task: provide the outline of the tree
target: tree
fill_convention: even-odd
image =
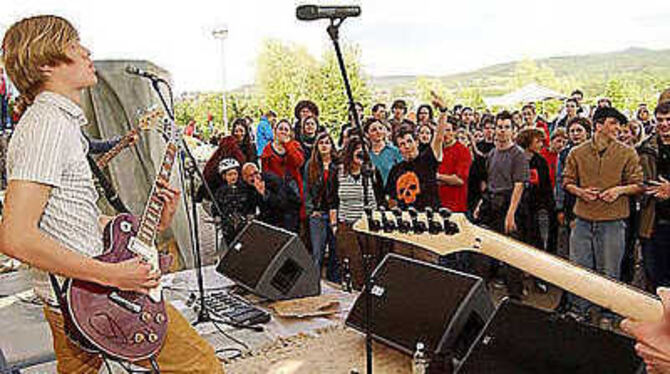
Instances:
[[[292,118],[294,107],[298,101],[305,99],[312,100],[318,105],[320,112],[320,122],[325,125],[331,125],[330,130],[334,132],[339,124],[347,120],[348,106],[348,101],[335,54],[331,51],[324,53],[320,62],[308,54],[305,48],[294,44],[285,44],[276,40],[266,40],[257,61],[257,69],[256,82],[259,88],[262,105],[277,112],[280,117]],[[366,78],[362,72],[360,61],[360,50],[354,47],[346,47],[343,52],[343,56],[354,98],[365,105],[369,103],[371,95]]]
[[[324,53],[318,69],[314,71],[310,78],[310,96],[320,109],[320,123],[327,127],[331,133],[335,133],[341,124],[348,121],[348,99],[335,53],[329,51]],[[369,106],[371,97],[366,78],[362,72],[360,61],[360,49],[353,47],[346,47],[343,53],[343,57],[353,96],[356,101],[360,102],[365,106]]]
[[[285,44],[278,40],[269,39],[264,42],[257,60],[256,82],[258,86],[262,104],[268,108],[274,110],[280,118],[292,118],[294,105],[301,99],[309,97],[310,90],[309,86],[310,76],[317,68],[317,61],[307,52],[306,48],[293,43]]]
[[[428,104],[432,102],[432,98],[431,91],[433,91],[439,95],[444,101],[446,105],[450,105],[455,101],[453,94],[439,79],[420,76],[416,80],[415,87],[416,85],[416,96],[420,104]]]

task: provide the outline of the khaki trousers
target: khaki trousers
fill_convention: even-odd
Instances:
[[[156,358],[161,374],[175,373],[214,374],[223,373],[222,365],[217,358],[212,347],[195,331],[184,317],[170,304],[166,302],[166,308],[169,324],[165,341]],[[79,346],[68,339],[64,330],[64,322],[62,314],[45,307],[44,313],[52,332],[54,349],[57,360],[57,372],[64,374],[97,374],[103,362],[100,355],[85,352]],[[150,364],[147,360],[136,363],[144,367],[150,368]]]

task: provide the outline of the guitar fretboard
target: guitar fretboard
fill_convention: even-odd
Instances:
[[[164,205],[162,200],[158,195],[159,188],[157,183],[162,182],[169,185],[170,174],[175,160],[177,145],[173,142],[169,142],[166,149],[160,169],[156,176],[151,192],[150,196],[141,219],[137,239],[146,245],[152,248],[156,235],[158,226]]]
[[[133,132],[126,135],[122,138],[120,142],[115,145],[114,147],[104,154],[96,161],[98,168],[103,169],[107,166],[108,163],[130,144],[130,139],[137,132]]]

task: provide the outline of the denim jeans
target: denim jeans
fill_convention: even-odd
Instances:
[[[328,246],[330,253],[326,271],[326,279],[332,282],[339,283],[341,278],[340,276],[339,263],[336,250],[336,240],[329,222],[329,217],[327,213],[322,213],[321,216],[310,216],[309,220],[310,236],[312,248],[312,255],[315,263],[320,270],[323,263],[326,247]]]
[[[626,225],[624,220],[606,221],[602,222],[590,221],[577,218],[575,227],[572,231],[570,237],[570,260],[583,267],[595,270],[614,279],[619,279],[621,262],[625,251],[625,237]],[[571,294],[569,299],[572,306],[576,311],[585,315],[593,305],[586,300]]]
[[[653,290],[661,286],[666,287],[670,287],[670,222],[668,223],[657,223],[653,234],[651,238],[642,240],[642,250],[645,272]]]

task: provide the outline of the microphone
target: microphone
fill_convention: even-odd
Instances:
[[[126,74],[135,75],[153,80],[160,81],[165,81],[160,77],[154,73],[143,70],[133,65],[127,65],[125,69]]]
[[[308,21],[327,18],[328,19],[341,19],[349,17],[356,17],[361,15],[361,6],[327,6],[305,5],[297,6],[296,15],[299,20]]]

